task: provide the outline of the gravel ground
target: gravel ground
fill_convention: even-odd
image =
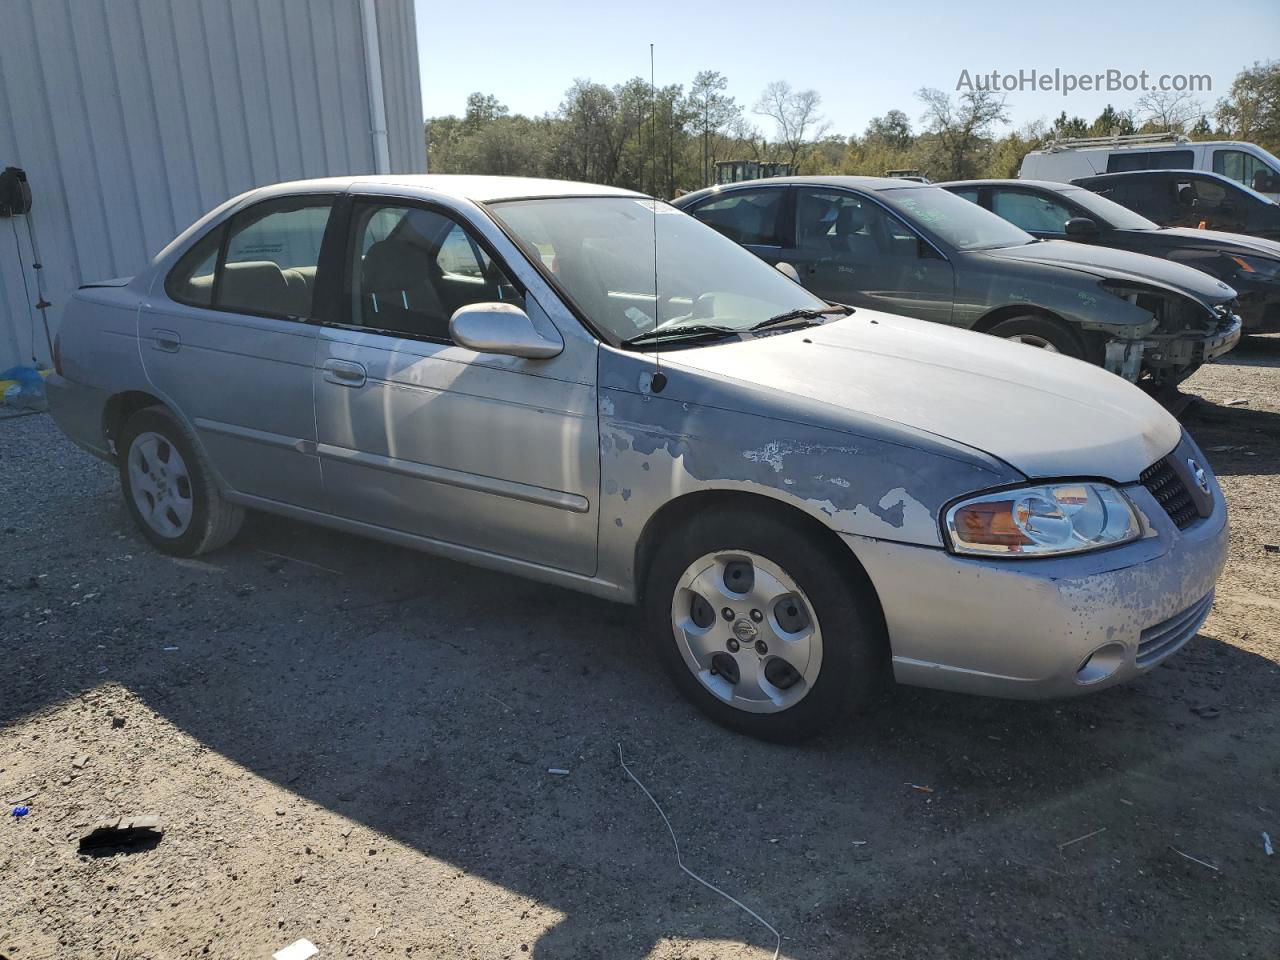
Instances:
[[[278,519],[254,516],[233,546],[199,561],[173,561],[150,550],[128,524],[112,469],[75,450],[43,415],[0,420],[0,800],[26,803],[31,814],[0,821],[0,958],[260,958],[304,936],[326,957],[769,958],[775,939],[765,928],[679,871],[659,815],[619,766],[618,747],[670,816],[688,865],[759,912],[781,932],[783,956],[814,958],[1276,957],[1280,949],[1280,858],[1263,853],[1263,830],[1280,846],[1280,555],[1263,548],[1280,540],[1280,337],[1257,338],[1186,385],[1202,398],[1184,417],[1218,469],[1233,510],[1232,553],[1213,616],[1183,652],[1139,682],[1070,702],[1010,703],[901,688],[859,724],[797,749],[756,743],[713,727],[676,695],[646,654],[635,613],[624,607]],[[93,858],[76,853],[84,827],[106,816],[159,814],[167,832],[153,849]]]

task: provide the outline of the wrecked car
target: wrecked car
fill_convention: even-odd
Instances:
[[[308,181],[258,189],[225,203],[180,235],[138,276],[84,286],[65,311],[48,384],[52,411],[63,431],[84,449],[117,465],[126,509],[157,550],[190,557],[229,543],[252,507],[643,607],[649,643],[680,689],[716,721],[753,735],[787,741],[808,735],[872,698],[881,680],[998,696],[1036,698],[1088,693],[1147,672],[1188,642],[1208,613],[1227,549],[1227,505],[1203,453],[1162,407],[1122,379],[1067,357],[876,310],[830,305],[676,207],[622,189],[541,180],[427,176]]]
[[[1128,380],[1158,388],[1175,386],[1205,363],[1231,350],[1242,336],[1233,288],[1192,268],[1135,253],[1037,239],[1016,226],[940,188],[899,179],[839,176],[782,178],[708,189],[682,196],[675,203],[774,265],[783,264],[807,288],[828,301],[875,308],[979,331],[1098,364]]]
[[[938,185],[991,211],[1040,239],[1063,239],[1091,246],[1115,248],[1162,258],[1189,266],[1222,280],[1238,292],[1236,311],[1241,318],[1243,335],[1280,331],[1280,241],[1203,229],[1163,227],[1106,196],[1080,186],[1049,181],[989,179],[946,183]],[[1123,193],[1118,189],[1104,188],[1108,194]]]

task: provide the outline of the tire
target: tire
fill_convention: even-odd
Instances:
[[[198,444],[176,417],[163,406],[151,406],[138,411],[127,420],[117,442],[119,472],[126,506],[143,535],[156,549],[175,556],[192,557],[217,549],[234,539],[243,521],[243,509],[222,499],[210,467]]]
[[[792,519],[769,511],[716,508],[699,514],[660,545],[649,568],[643,600],[648,631],[657,655],[682,693],[717,723],[756,738],[792,743],[810,737],[874,699],[886,677],[888,642],[881,609],[868,580],[839,551]],[[744,595],[728,590],[728,582],[743,573],[749,563],[751,587]],[[788,604],[799,598],[799,609]],[[764,653],[755,643],[765,641]]]
[[[1024,339],[1030,345],[1078,359],[1086,359],[1085,345],[1080,335],[1067,324],[1054,318],[1037,315],[1024,315],[1001,321],[986,332],[992,335],[1007,339]]]

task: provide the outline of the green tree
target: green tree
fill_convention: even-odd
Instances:
[[[874,117],[867,126],[863,136],[864,143],[877,145],[896,151],[906,150],[914,143],[914,137],[910,121],[902,110],[892,109],[882,116]]]
[[[712,172],[727,130],[741,115],[741,108],[734,99],[725,93],[729,81],[717,71],[704,70],[697,73],[691,85],[687,104],[688,112],[692,115],[701,147],[701,186],[709,185],[712,181]]]
[[[1241,71],[1234,80],[1226,97],[1218,101],[1216,109],[1217,124],[1222,133],[1229,138],[1255,143],[1274,153],[1280,153],[1280,59],[1254,65]]]
[[[921,122],[925,123],[924,154],[929,175],[935,180],[970,179],[987,166],[992,143],[991,132],[996,123],[1008,121],[1005,99],[988,90],[978,89],[965,90],[954,102],[948,94],[934,88],[922,88],[916,95],[927,106]]]
[[[1132,113],[1128,111],[1118,111],[1109,103],[1089,127],[1088,136],[1103,136],[1132,135],[1137,131],[1134,123]]]

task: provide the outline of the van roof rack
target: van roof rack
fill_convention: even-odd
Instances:
[[[1169,131],[1155,133],[1057,139],[1048,141],[1041,149],[1047,152],[1053,152],[1091,147],[1104,147],[1108,146],[1119,147],[1156,145],[1165,143],[1176,144],[1190,143],[1190,139],[1184,135]]]

